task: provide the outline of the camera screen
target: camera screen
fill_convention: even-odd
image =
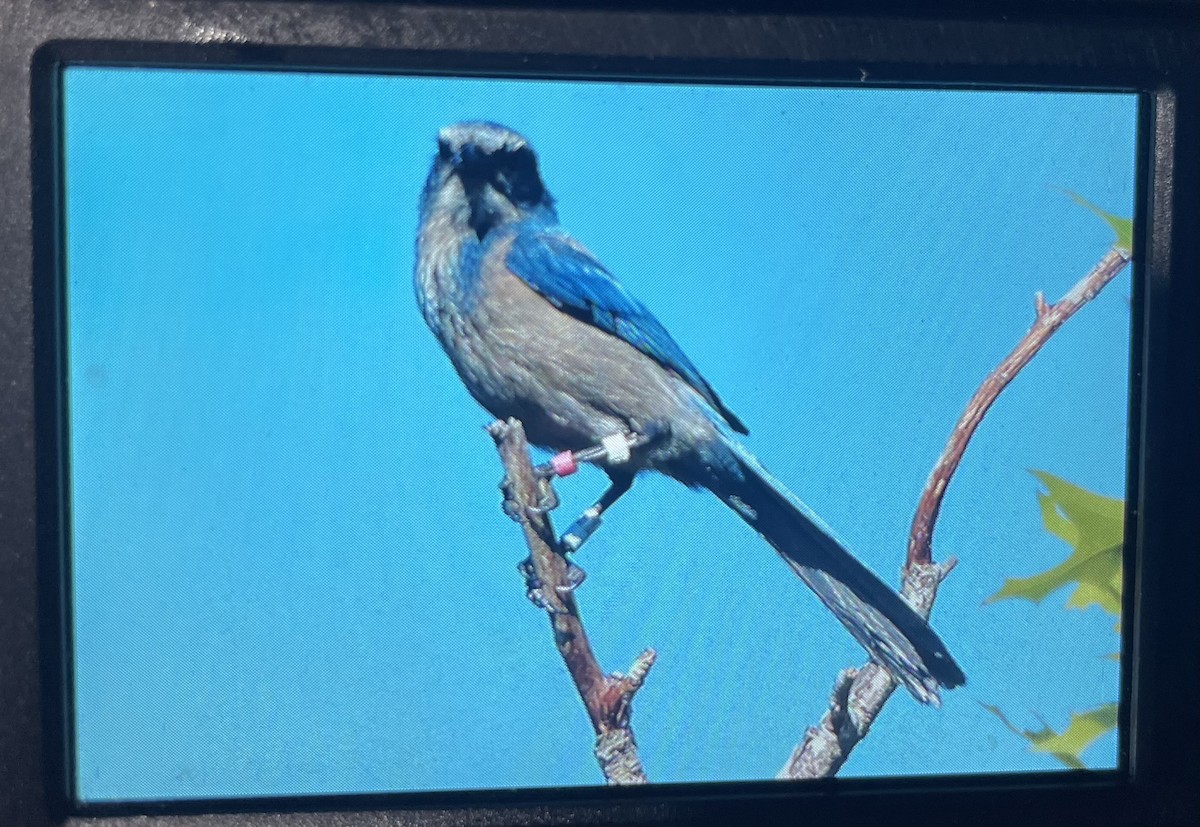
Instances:
[[[624,706],[645,778],[653,783],[773,780],[837,700],[841,671],[880,662],[900,682],[885,711],[837,771],[843,777],[1108,769],[1118,766],[1123,538],[1135,291],[1130,266],[1139,101],[1134,94],[552,80],[76,66],[63,69],[65,210],[64,339],[67,393],[71,714],[75,798],[88,803],[602,785],[595,727],[550,625],[573,600],[601,670],[637,678]],[[938,498],[932,559],[955,560],[926,625],[894,597],[926,489]],[[486,425],[512,416],[525,427],[539,484],[536,501],[520,503]],[[531,554],[523,525],[550,519],[549,546],[570,552],[564,585],[521,563]]]

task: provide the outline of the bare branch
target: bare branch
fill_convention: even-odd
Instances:
[[[884,705],[898,685],[887,670],[873,661],[861,668],[843,670],[837,678],[828,709],[817,726],[809,728],[778,776],[784,779],[821,778],[836,775],[854,748],[866,735]],[[937,587],[957,562],[952,559],[941,565],[933,564],[909,566],[905,571],[901,594],[920,615],[927,619],[936,595]]]
[[[1011,353],[985,379],[964,410],[929,477],[917,507],[910,534],[901,595],[923,618],[928,619],[940,584],[958,562],[953,557],[940,566],[932,561],[932,535],[943,498],[970,440],[988,410],[1000,394],[1066,320],[1097,295],[1129,262],[1130,254],[1115,247],[1057,303],[1048,306],[1041,291],[1035,295],[1035,319],[1033,325]],[[885,669],[873,662],[862,668],[843,670],[837,678],[827,712],[816,727],[810,727],[779,774],[779,778],[814,778],[835,776],[852,750],[868,733],[871,725],[898,684]]]
[[[506,471],[506,496],[523,530],[536,576],[543,586],[541,594],[546,606],[557,647],[582,699],[597,737],[595,753],[608,784],[617,785],[640,784],[648,781],[638,755],[630,722],[632,697],[642,685],[656,657],[654,650],[646,649],[634,662],[627,676],[604,674],[590,646],[568,578],[568,564],[558,549],[557,539],[547,510],[538,504],[553,496],[548,480],[539,479],[534,473],[523,427],[517,419],[510,419],[506,422],[494,422],[488,429],[496,444]]]
[[[983,418],[1002,391],[1062,325],[1116,276],[1130,260],[1128,252],[1113,247],[1095,267],[1055,304],[1047,305],[1040,291],[1035,297],[1035,320],[1029,331],[1014,349],[984,381],[971,399],[956,425],[944,450],[932,471],[916,510],[909,538],[907,565],[931,563],[932,557],[932,534],[940,507],[951,478],[958,466],[969,442]]]

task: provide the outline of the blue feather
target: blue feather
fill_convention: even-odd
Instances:
[[[744,434],[748,432],[746,426],[721,401],[715,392],[663,326],[648,309],[622,287],[602,264],[565,232],[537,221],[525,221],[514,226],[515,236],[506,260],[507,268],[557,307],[623,340],[677,374],[696,390],[735,431]]]

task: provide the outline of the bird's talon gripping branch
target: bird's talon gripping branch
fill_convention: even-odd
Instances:
[[[519,563],[516,568],[525,580],[526,596],[537,608],[553,612],[558,611],[547,598],[545,588],[545,583],[538,577],[532,557],[527,557]],[[582,568],[564,557],[566,564],[564,579],[562,584],[555,586],[555,591],[561,594],[573,592],[584,582],[587,576],[586,571]]]
[[[517,564],[516,568],[525,580],[527,598],[539,608],[546,608],[542,590],[542,582],[537,576],[532,557],[527,557]]]
[[[558,593],[567,593],[572,592],[576,589],[583,583],[587,576],[586,571],[578,565],[567,559],[566,582],[557,588]]]
[[[549,477],[539,477],[537,481],[538,485],[538,501],[536,505],[524,506],[518,501],[513,492],[513,483],[507,475],[498,485],[503,494],[502,509],[506,516],[518,523],[533,516],[541,516],[557,508],[559,504],[557,495],[550,483]]]
[[[548,462],[534,469],[539,481],[548,481],[554,477],[564,477],[576,473],[581,462],[603,462],[610,476],[615,481],[596,504],[585,511],[559,539],[560,548],[564,554],[576,551],[589,539],[599,526],[603,512],[630,487],[632,477],[618,472],[613,468],[631,462],[633,449],[641,447],[660,439],[669,433],[669,425],[655,425],[646,429],[645,433],[632,432],[612,434],[603,438],[599,444],[579,451],[562,451]]]
[[[545,585],[537,575],[532,557],[527,557],[517,565],[517,569],[525,579],[526,595],[528,600],[537,608],[552,612],[557,611],[548,599],[545,592]],[[564,591],[561,587],[557,591]]]
[[[559,504],[559,500],[556,493],[550,483],[550,478],[540,478],[537,480],[538,490],[538,501],[536,505],[529,507],[530,513],[536,515],[543,515],[557,508]]]
[[[506,475],[500,482],[498,486],[502,493],[502,509],[505,515],[515,522],[521,522],[524,516],[523,506],[516,497],[513,489],[514,487],[513,481]]]

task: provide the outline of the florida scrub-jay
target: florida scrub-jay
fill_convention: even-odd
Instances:
[[[470,122],[444,127],[422,197],[416,250],[415,289],[422,313],[471,394],[495,417],[521,419],[531,443],[557,451],[585,449],[618,434],[654,435],[623,463],[598,461],[613,483],[596,507],[606,508],[630,487],[636,472],[659,471],[691,487],[708,489],[757,530],[876,660],[888,669],[920,702],[937,703],[939,686],[956,687],[966,679],[936,633],[892,590],[847,551],[823,522],[759,464],[733,435],[748,433],[657,319],[560,225],[528,140],[516,132],[494,123]]]

